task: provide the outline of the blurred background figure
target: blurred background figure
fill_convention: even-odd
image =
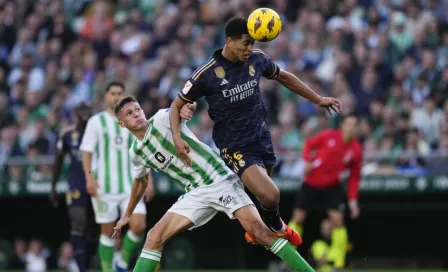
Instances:
[[[296,198],[296,202],[292,217],[289,226],[303,235],[303,224],[308,213],[317,209],[324,210],[328,215],[328,217],[333,227],[331,237],[333,265],[338,269],[342,269],[345,265],[345,255],[349,240],[344,221],[345,203],[348,198],[348,206],[351,218],[356,218],[360,215],[360,210],[358,202],[358,193],[361,175],[361,170],[363,157],[361,144],[357,139],[358,121],[358,117],[354,115],[348,115],[344,117],[339,130],[325,130],[313,137],[305,141],[303,153],[304,165],[304,183]],[[341,183],[341,178],[348,169],[349,175],[347,183],[347,198]]]
[[[28,249],[24,256],[24,258],[26,265],[26,271],[29,272],[43,272],[47,271],[47,259],[49,258],[50,254],[48,250],[49,249],[44,248],[41,241],[37,239],[34,239],[30,241]]]

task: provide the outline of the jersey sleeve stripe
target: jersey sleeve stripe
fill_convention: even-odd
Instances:
[[[268,79],[272,79],[276,74],[278,70],[278,66],[276,64],[275,67],[274,71],[271,75],[266,78]]]
[[[193,79],[196,80],[197,80],[197,79],[202,73],[208,69],[217,62],[213,60],[212,62],[205,67],[199,72],[197,74]]]
[[[196,69],[193,73],[191,77],[193,78],[196,77],[197,74],[213,61],[214,61],[214,58],[210,58],[209,60]]]
[[[253,49],[253,52],[258,53],[266,54],[260,49]]]
[[[180,93],[178,95],[181,100],[187,103],[193,103],[195,102],[187,98]]]

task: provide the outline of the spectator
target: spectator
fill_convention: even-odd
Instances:
[[[75,260],[73,256],[73,250],[72,245],[68,242],[63,242],[60,248],[59,256],[57,264],[58,269],[62,269],[66,271],[73,272],[78,272],[79,270]]]
[[[27,246],[26,242],[22,239],[18,239],[14,240],[14,254],[12,258],[9,263],[9,267],[10,269],[19,270],[25,270],[26,266],[26,262],[25,257],[27,250]]]
[[[35,239],[30,242],[28,250],[24,256],[24,259],[26,263],[26,271],[29,272],[43,272],[47,271],[47,258],[49,257],[49,253],[48,250],[44,249],[40,240]]]
[[[425,98],[422,108],[415,108],[412,113],[411,124],[417,128],[421,131],[423,135],[425,140],[434,148],[436,145],[440,135],[440,127],[444,119],[442,110],[436,108],[434,100],[429,96]]]
[[[135,95],[148,115],[168,105],[185,83],[185,78],[202,63],[223,40],[221,21],[228,17],[238,15],[245,16],[256,7],[257,1],[164,1],[137,1],[119,0],[113,5],[108,1],[3,1],[0,6],[0,73],[0,151],[0,161],[7,161],[10,156],[23,153],[30,146],[39,146],[39,154],[51,154],[51,132],[70,124],[71,109],[81,101],[93,101],[95,108],[102,109],[102,89],[112,79],[124,81],[130,93]],[[448,85],[447,51],[448,46],[447,21],[444,15],[447,5],[442,1],[344,1],[324,0],[300,4],[296,1],[270,1],[272,6],[282,17],[284,26],[281,35],[271,43],[255,43],[282,68],[292,71],[319,93],[341,98],[343,114],[330,117],[329,127],[336,128],[344,116],[355,111],[361,115],[361,141],[374,138],[379,148],[399,152],[406,149],[407,139],[406,129],[417,127],[425,138],[418,140],[417,150],[421,153],[426,139],[435,153],[444,136],[439,132],[441,122],[448,120],[448,105],[440,119],[440,109],[447,105]],[[327,126],[325,117],[311,105],[295,98],[275,81],[263,81],[260,85],[268,114],[267,118],[271,128],[279,160],[293,161],[290,150],[299,148],[307,135],[312,135]],[[203,105],[199,102],[197,114],[191,124],[205,141],[210,136]],[[15,121],[19,132],[11,143],[12,127]],[[434,100],[433,105],[425,106],[425,100]],[[382,167],[386,160],[377,160]],[[432,122],[421,122],[428,117]],[[394,166],[397,161],[387,160]],[[47,118],[43,125],[41,117]],[[45,170],[39,166],[36,171]]]

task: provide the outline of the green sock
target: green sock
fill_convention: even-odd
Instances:
[[[156,251],[144,248],[136,265],[133,271],[136,272],[152,272],[156,271],[159,265],[162,256],[161,252]]]
[[[122,262],[127,265],[131,259],[134,253],[142,239],[143,238],[136,235],[130,230],[126,233],[126,234],[124,238],[122,250],[121,257]]]
[[[113,272],[113,265],[114,247],[115,241],[112,239],[104,235],[100,236],[99,250],[99,254],[102,270],[104,272]]]
[[[300,235],[302,236],[303,234],[303,226],[294,222],[295,221],[290,221],[288,224],[289,227],[295,231]]]
[[[270,250],[288,264],[294,271],[301,272],[316,272],[300,255],[297,251],[295,247],[286,240],[282,238],[277,238],[271,246]]]

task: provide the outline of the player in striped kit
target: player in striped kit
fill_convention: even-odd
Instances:
[[[126,128],[133,133],[136,137],[129,151],[133,165],[134,182],[129,203],[126,212],[117,224],[112,238],[119,237],[121,228],[131,221],[131,216],[144,193],[146,187],[150,180],[150,169],[163,173],[170,177],[186,191],[153,228],[148,233],[144,248],[133,271],[140,272],[150,272],[155,271],[160,262],[164,245],[170,238],[187,229],[192,229],[204,225],[216,215],[219,211],[224,212],[232,219],[237,218],[246,231],[256,237],[258,243],[264,246],[288,263],[296,271],[306,272],[314,271],[298,253],[293,245],[286,240],[277,236],[264,224],[253,203],[244,190],[243,185],[236,174],[234,174],[211,148],[199,141],[183,122],[181,126],[181,137],[191,146],[189,152],[191,160],[187,163],[180,159],[176,152],[170,127],[169,114],[169,109],[159,110],[153,117],[148,120],[137,101],[132,97],[126,97],[115,106],[115,114],[119,121],[119,125]]]
[[[87,191],[91,196],[96,222],[101,225],[101,233],[99,247],[99,254],[102,270],[107,272],[112,271],[115,240],[110,238],[113,232],[113,228],[119,216],[119,210],[122,214],[126,207],[132,185],[132,178],[130,157],[128,151],[134,137],[129,131],[118,126],[114,113],[114,106],[124,97],[125,91],[124,85],[118,82],[112,82],[107,86],[104,98],[107,104],[107,109],[91,117],[88,121],[80,148],[83,153],[82,161],[86,182]],[[118,265],[125,268],[142,239],[146,226],[146,206],[141,200],[136,207],[130,223],[130,229],[124,237],[121,258]],[[149,201],[153,194],[152,180],[146,188],[145,200]]]

